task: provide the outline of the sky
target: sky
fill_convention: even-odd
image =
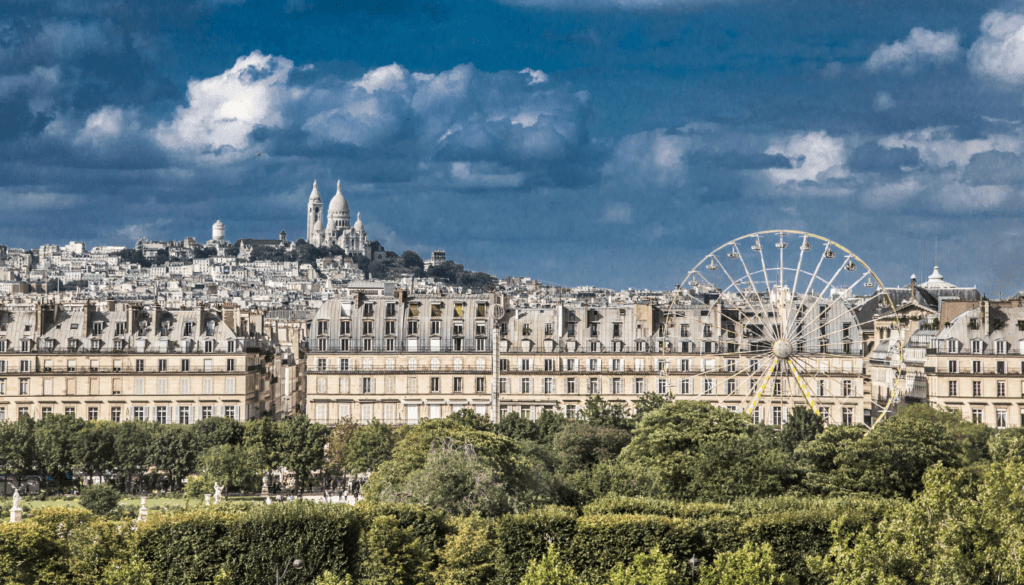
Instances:
[[[993,298],[1023,290],[1021,209],[1024,195],[1024,2],[904,0],[275,0],[0,0],[0,243],[16,248],[83,240],[88,245],[133,245],[136,240],[208,239],[213,222],[224,221],[228,239],[306,236],[306,204],[315,179],[327,206],[339,180],[354,213],[360,212],[369,236],[398,253],[410,248],[425,257],[437,248],[472,270],[537,278],[555,284],[662,290],[675,286],[709,251],[746,233],[776,229],[807,230],[854,250],[890,287],[928,276],[934,264],[955,285],[977,286]]]

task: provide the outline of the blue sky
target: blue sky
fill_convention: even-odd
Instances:
[[[644,288],[671,288],[709,250],[735,237],[764,228],[802,229],[832,238],[859,253],[891,286],[928,273],[936,260],[949,281],[980,287],[991,296],[1023,290],[1021,208],[1024,180],[1024,2],[843,0],[412,0],[181,0],[158,3],[122,0],[0,0],[0,243],[26,248],[44,243],[131,244],[137,239],[208,238],[212,222],[223,219],[230,238],[305,235],[305,206],[314,178],[328,201],[339,178],[353,210],[361,212],[370,237],[397,251],[442,249],[469,268],[501,275],[528,275],[559,284]]]

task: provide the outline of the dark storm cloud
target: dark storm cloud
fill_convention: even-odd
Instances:
[[[855,148],[848,161],[850,171],[889,174],[899,174],[905,169],[911,169],[918,166],[920,161],[918,150],[912,147],[906,148],[886,148],[875,142],[869,142]]]
[[[972,155],[964,173],[964,182],[970,185],[1010,185],[1019,186],[1024,185],[1024,161],[1016,154],[1010,152],[989,151]]]

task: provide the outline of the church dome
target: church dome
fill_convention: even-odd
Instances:
[[[357,219],[353,227],[354,231],[361,233],[365,233],[365,229],[361,220],[361,214],[357,213]]]
[[[330,213],[349,213],[349,206],[347,201],[343,195],[341,189],[340,179],[337,184],[337,191],[335,195],[332,199],[328,211]]]
[[[309,197],[310,201],[320,201],[321,197],[319,193],[316,181],[314,181],[313,189]]]

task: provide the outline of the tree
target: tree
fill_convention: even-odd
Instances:
[[[328,446],[326,456],[327,467],[332,473],[339,474],[345,472],[348,468],[349,442],[354,433],[359,429],[359,425],[349,417],[345,417],[339,421],[331,430],[328,437]]]
[[[208,448],[199,456],[199,467],[216,481],[224,485],[230,490],[251,490],[260,483],[261,471],[258,461],[250,455],[246,448],[240,445],[223,444]]]
[[[386,501],[420,504],[456,516],[464,516],[476,513],[485,516],[496,516],[511,511],[511,500],[500,475],[491,462],[477,455],[472,445],[468,443],[459,443],[451,439],[438,439],[432,447],[423,467],[411,473],[400,487],[385,490],[381,497]]]
[[[147,469],[154,432],[155,423],[140,421],[126,421],[116,425],[114,431],[114,439],[115,467],[120,473],[124,482],[124,491],[128,492],[129,482],[138,482]]]
[[[665,404],[672,402],[673,398],[671,394],[664,395],[655,393],[645,393],[634,404],[635,412],[634,419],[638,421],[642,419],[645,414],[656,410]]]
[[[173,487],[178,487],[182,479],[195,471],[197,453],[190,425],[171,424],[173,425],[157,425],[151,431],[147,462],[159,472],[166,473]]]
[[[348,472],[357,473],[368,471],[376,471],[379,466],[391,457],[391,453],[397,441],[394,430],[389,426],[375,419],[370,424],[364,425],[356,429],[348,443],[348,448],[346,468]]]
[[[500,421],[495,427],[495,432],[499,434],[514,440],[528,439],[529,440],[537,440],[538,436],[538,429],[536,423],[524,417],[520,417],[517,413],[511,412],[502,416]]]
[[[420,537],[415,537],[410,529],[401,527],[396,517],[388,515],[380,515],[373,518],[365,537],[360,539],[362,563],[361,568],[362,575],[358,582],[362,585],[403,585],[429,582],[429,569],[432,557]]]
[[[280,443],[282,464],[296,474],[297,484],[303,485],[313,470],[322,469],[325,461],[324,452],[327,439],[327,429],[324,425],[313,423],[303,414],[298,414],[284,421],[281,427]]]
[[[116,423],[96,420],[87,422],[77,433],[72,445],[72,454],[75,469],[88,476],[102,476],[107,472],[115,467],[114,435]]]
[[[791,454],[782,447],[774,429],[763,425],[755,425],[755,432],[749,434],[726,436],[714,441],[704,442],[700,447],[693,469],[689,492],[699,499],[711,501],[728,501],[741,497],[765,497],[781,495],[800,484],[803,474]]]
[[[578,418],[599,426],[617,428],[628,430],[633,429],[633,423],[626,408],[621,404],[613,404],[606,401],[600,396],[591,396],[586,401],[583,409],[578,413]]]
[[[244,424],[243,443],[249,455],[255,459],[263,474],[268,473],[282,464],[281,441],[281,425],[266,416]]]
[[[36,447],[34,434],[35,422],[29,415],[23,413],[17,421],[0,421],[0,458],[2,462],[5,475],[13,476],[19,485],[25,477],[34,471],[36,459]]]
[[[683,495],[689,486],[700,449],[706,444],[716,444],[728,438],[747,434],[751,424],[744,415],[725,410],[705,402],[689,401],[671,402],[646,415],[635,428],[633,441],[621,452],[620,459],[650,466],[664,476],[664,484],[676,495]]]
[[[120,494],[114,487],[109,484],[96,484],[82,488],[80,501],[81,505],[94,514],[99,515],[103,515],[108,513],[116,507],[120,498]]]
[[[474,410],[467,408],[462,408],[455,411],[450,415],[447,418],[471,429],[483,431],[491,431],[493,426],[487,416],[476,413]]]
[[[244,424],[232,418],[220,417],[209,417],[196,422],[191,428],[195,451],[200,454],[207,449],[219,445],[228,444],[237,445],[243,442],[245,428]]]
[[[554,437],[567,423],[567,419],[560,413],[553,410],[544,410],[537,419],[536,423],[537,433],[537,441],[543,444],[550,444]]]
[[[402,263],[407,269],[412,270],[418,274],[422,274],[424,271],[424,262],[420,256],[415,252],[407,249],[401,256]]]
[[[519,585],[584,585],[583,581],[577,576],[568,562],[563,560],[557,548],[551,543],[547,552],[540,561],[531,560]]]
[[[600,462],[614,459],[630,442],[632,438],[629,432],[622,429],[598,426],[580,421],[572,421],[556,434],[552,442],[553,449],[559,458],[558,468],[561,473],[568,474],[587,469]]]
[[[57,415],[45,416],[40,422],[35,425],[34,435],[39,465],[48,482],[56,480],[60,486],[70,482],[74,464],[73,447],[79,432],[85,425],[84,421],[72,415]]]
[[[439,553],[439,567],[433,572],[434,582],[438,585],[488,585],[494,581],[496,573],[495,558],[497,539],[492,522],[475,515],[456,520],[457,532],[447,538],[444,547]]]
[[[778,567],[774,560],[774,555],[771,545],[767,543],[756,544],[751,542],[746,542],[740,550],[733,552],[725,552],[718,554],[713,563],[706,569],[700,579],[701,583],[707,585],[774,585],[783,583]]]
[[[824,418],[806,406],[798,405],[791,410],[789,418],[782,427],[780,436],[783,446],[790,452],[792,452],[801,444],[812,440],[824,431]]]

